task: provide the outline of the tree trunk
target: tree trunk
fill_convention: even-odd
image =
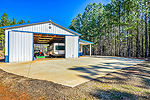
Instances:
[[[99,38],[100,38],[100,54],[102,57],[102,45],[101,34]]]
[[[142,57],[144,57],[144,43],[143,45],[144,41],[144,37],[143,26],[143,21],[144,23],[143,18],[143,13],[142,15],[142,27],[141,25],[142,29],[142,49],[141,47],[142,51]]]
[[[104,41],[101,40],[101,56],[103,56],[103,43],[102,42]],[[102,39],[102,37],[100,38]]]
[[[128,34],[128,30],[127,32],[127,57],[129,57],[129,41],[128,38],[129,40]]]
[[[116,49],[115,51],[116,45],[116,39],[114,38],[114,42],[113,40],[114,44],[114,52],[113,53],[115,54],[113,54],[115,57]],[[114,34],[116,34],[114,30],[114,26],[113,28],[113,33],[115,36],[114,37],[116,37],[116,35]]]
[[[134,56],[133,55],[133,37],[131,35],[130,40],[130,57]],[[130,29],[130,34],[132,34],[132,31]]]
[[[139,41],[140,43],[139,38],[139,21],[137,19],[137,31],[136,44],[136,57],[138,58],[139,57],[140,49],[140,45]],[[137,18],[139,18],[139,7],[138,4],[136,9],[137,9],[136,13],[137,11]]]
[[[145,14],[145,58],[147,58],[147,53],[148,47],[148,43],[147,30],[147,14]]]
[[[149,13],[149,59],[150,57],[150,11]]]
[[[138,58],[139,57],[139,53],[140,49],[138,48],[140,48],[139,41],[139,27],[138,26],[139,22],[137,20],[137,32],[136,45],[136,57]]]
[[[120,27],[120,10],[121,8],[119,4],[119,36],[121,36]],[[121,56],[121,38],[119,38],[119,56]],[[121,3],[120,0],[119,2]]]
[[[108,40],[108,44],[107,49],[108,47],[107,51],[107,55],[110,56],[110,35],[109,31],[110,29],[108,27],[108,37],[107,42]]]
[[[116,49],[117,47],[117,42],[115,37],[115,56],[119,56],[116,54],[118,54]],[[115,36],[116,38],[116,34],[115,32]]]

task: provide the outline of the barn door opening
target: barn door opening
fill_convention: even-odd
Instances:
[[[40,34],[34,33],[34,57],[38,59],[39,58],[64,58],[65,54],[65,36],[58,35],[48,34]],[[38,53],[42,52],[41,53],[41,54]]]

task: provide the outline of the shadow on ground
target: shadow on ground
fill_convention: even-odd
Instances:
[[[139,61],[141,59],[129,58],[119,57],[107,56],[91,56],[94,58],[100,58],[112,60],[116,60],[127,61],[134,61],[132,60],[136,61]]]
[[[150,98],[147,96],[141,96],[133,94],[127,92],[123,92],[113,89],[108,90],[106,91],[98,89],[96,90],[97,92],[90,95],[93,95],[96,99],[111,100],[136,100],[139,99],[137,100],[143,99],[141,100],[145,99],[147,100]]]
[[[82,88],[88,92],[97,99],[104,99],[109,100],[107,99],[116,100],[135,100],[144,99],[148,100],[150,97],[150,61],[148,62],[148,61],[131,67],[125,68],[124,68],[121,70],[114,72],[110,73],[103,77],[101,77],[94,79],[91,81],[79,86],[81,88]],[[84,77],[90,79],[90,77],[82,76],[80,77]]]
[[[90,79],[95,79],[95,77],[93,78],[90,76],[99,75],[104,75],[113,71],[116,70],[123,69],[121,68],[127,67],[132,65],[134,64],[130,62],[129,64],[124,62],[123,63],[121,62],[112,62],[108,63],[101,63],[94,65],[80,66],[75,66],[67,69],[70,70],[81,72],[84,74],[87,74],[85,75],[77,75],[84,78],[88,79],[92,80]],[[113,58],[116,59],[116,57]]]

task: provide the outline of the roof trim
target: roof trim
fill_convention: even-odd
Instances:
[[[61,36],[77,36],[75,35],[70,35],[62,34],[50,33],[46,33],[38,32],[26,31],[13,30],[11,31],[16,32],[21,32],[30,33],[43,34],[58,35]]]
[[[94,44],[94,43],[86,40],[80,39],[79,40],[79,41],[84,42],[90,44]]]
[[[49,21],[40,22],[42,21],[38,22],[36,22],[26,23],[13,25],[5,26],[0,27],[1,28],[5,29],[9,29],[21,27],[27,26],[40,24],[45,23],[51,22]]]
[[[51,22],[53,24],[66,30],[70,32],[79,36],[83,35],[81,34],[76,32],[70,29],[64,27],[60,25],[55,23],[50,20],[51,21],[38,22],[34,22],[21,24],[13,25],[0,27],[0,28],[5,29],[10,29],[15,28],[28,26],[40,24],[49,23]]]

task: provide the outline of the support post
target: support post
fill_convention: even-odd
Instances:
[[[83,51],[82,48],[83,50],[83,45],[81,45],[80,44],[81,52],[83,52]]]
[[[90,45],[90,57],[91,55],[91,43]]]

